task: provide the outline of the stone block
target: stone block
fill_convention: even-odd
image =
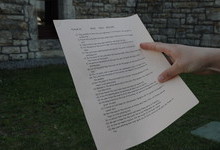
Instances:
[[[105,3],[109,3],[109,0],[101,0],[101,3],[102,2]],[[99,2],[100,0],[93,0]],[[118,0],[120,1],[122,0]]]
[[[22,15],[7,15],[7,18],[13,20],[17,20],[24,21],[24,16]]]
[[[99,15],[103,18],[109,17],[110,14],[107,12],[100,12]]]
[[[195,40],[193,39],[184,39],[180,38],[182,39],[178,39],[178,43],[181,44],[194,46],[195,44]]]
[[[116,8],[115,7],[114,5],[110,4],[105,4],[104,6],[104,10],[108,12],[114,12]]]
[[[37,33],[33,32],[32,33],[29,29],[30,37],[30,39],[34,40],[38,40],[38,31]]]
[[[214,6],[214,2],[199,2],[198,6],[203,8],[206,7],[210,7]]]
[[[105,5],[102,3],[98,2],[94,2],[93,5],[95,7],[103,7]]]
[[[18,46],[27,45],[27,40],[13,40],[13,44],[14,46]]]
[[[9,39],[0,38],[0,46],[9,46],[13,45],[12,41],[13,40]]]
[[[166,28],[166,24],[160,24],[156,23],[158,24],[154,24],[152,25],[156,28]]]
[[[187,38],[192,39],[200,39],[202,34],[194,33],[196,34],[191,33],[187,33],[186,36]]]
[[[90,8],[89,10],[88,8],[87,15],[93,15],[94,16],[99,14],[99,12],[98,8]]]
[[[174,27],[175,28],[180,26],[180,19],[168,19],[167,23],[168,27]]]
[[[136,0],[127,0],[126,5],[128,7],[135,7],[136,5]]]
[[[198,20],[206,20],[206,15],[202,13],[198,14]]]
[[[61,50],[62,49],[60,44],[59,40],[53,39],[50,39],[46,40],[39,40],[39,50],[41,51],[56,50]]]
[[[9,54],[20,53],[20,47],[14,47],[8,46],[10,47],[3,47],[2,49],[2,53],[5,54]]]
[[[147,6],[146,8],[141,8],[138,6],[136,10],[136,12],[137,12],[140,17],[142,15],[140,14],[145,14],[146,12]],[[134,7],[133,10],[134,10],[132,14],[135,12],[135,11]],[[146,13],[150,14],[150,12],[148,12]],[[131,8],[131,7],[130,6],[130,8]]]
[[[75,11],[79,12],[80,15],[76,17],[82,19],[83,19],[85,15],[86,17],[88,10],[90,7],[81,7],[79,8]]]
[[[157,18],[166,18],[164,19],[171,18],[172,17],[171,13],[153,13],[152,17],[153,15],[153,19],[154,17]]]
[[[198,21],[198,25],[213,25],[213,21],[199,20]]]
[[[206,9],[204,8],[193,8],[192,11],[194,13],[205,13]]]
[[[28,30],[28,23],[26,22],[20,22],[18,25],[18,27],[22,30]]]
[[[220,21],[220,8],[211,8],[213,9],[209,9],[208,8],[207,13],[206,17],[207,15],[207,19],[209,19],[213,21]]]
[[[167,23],[167,19],[156,18],[152,20],[155,24],[166,24]]]
[[[141,9],[145,8],[145,10],[148,6],[148,4],[146,3],[138,3],[138,8],[142,8]],[[139,11],[138,10],[138,12],[139,12]]]
[[[86,7],[92,7],[93,6],[93,2],[86,2],[85,6],[86,4]]]
[[[53,58],[60,57],[64,57],[64,55],[63,51],[59,50],[55,50],[53,51],[44,51],[36,52],[36,56],[35,54],[36,58]]]
[[[185,18],[186,16],[184,12],[184,14],[182,13],[174,13],[173,15],[172,13],[172,18]]]
[[[163,28],[165,29],[161,29],[160,28],[159,33],[163,35],[168,35],[168,37],[174,37],[176,32],[176,29],[170,28],[166,29],[168,28]]]
[[[1,20],[6,19],[7,19],[7,15],[0,14],[0,18]]]
[[[158,10],[163,10],[163,5],[161,4],[157,5],[152,5],[147,7],[147,11],[151,13],[155,13],[157,9]],[[166,10],[171,10],[168,12],[172,12],[177,11],[179,10],[172,9],[164,9],[164,13],[165,11]]]
[[[0,31],[0,46],[12,45],[12,33],[10,31],[6,31],[2,30],[4,31]]]
[[[28,30],[28,24],[26,22],[22,21],[13,20],[7,19],[1,19],[0,22],[0,30],[11,30],[9,31],[14,30]]]
[[[215,0],[215,6],[220,6],[220,0]]]
[[[32,39],[37,39],[33,37],[36,37],[31,35],[35,34],[33,35],[36,35],[38,32],[37,27],[38,29],[37,24],[36,17],[31,17],[34,16],[35,16],[35,10],[33,6],[31,5],[27,5],[29,6],[25,6],[24,11],[25,9],[25,21],[28,22],[29,29],[30,35]]]
[[[159,29],[155,27],[154,24],[150,23],[147,24],[145,24],[145,25],[147,29],[150,28],[154,28]]]
[[[212,33],[213,31],[214,26],[213,28],[213,26],[203,25],[196,25],[195,28],[195,32],[198,33]]]
[[[217,121],[213,121],[209,123],[204,125],[205,126],[203,126],[192,131],[191,132],[192,134],[200,137],[205,138],[209,140],[211,140],[216,142],[220,142],[220,122]]]
[[[194,33],[194,29],[192,29],[188,28],[190,29],[186,29],[186,33]]]
[[[119,2],[119,0],[109,0],[109,3],[112,4],[118,4]]]
[[[152,22],[152,19],[150,14],[143,14],[141,17],[141,18],[144,23],[148,23]]]
[[[186,36],[186,29],[182,28],[180,28],[176,30],[176,38],[185,38]]]
[[[7,40],[12,39],[12,33],[10,31],[4,30],[6,31],[2,30],[4,31],[0,31],[0,36],[1,34],[0,39],[9,39]]]
[[[27,59],[27,54],[10,54],[9,57],[10,60],[23,60]]]
[[[0,54],[0,62],[3,61],[8,61],[9,60],[9,56],[8,55],[4,55]]]
[[[206,15],[209,16],[207,18],[214,21],[220,21],[220,12],[218,12],[216,13]]]
[[[13,39],[20,40],[27,40],[31,37],[30,36],[28,31],[15,31],[13,34]]]
[[[180,22],[182,23],[180,24],[185,24],[186,23],[186,19],[184,18],[182,18]]]
[[[23,14],[24,12],[22,6],[20,5],[15,4],[11,3],[0,3],[0,13],[3,14],[11,14],[9,15],[16,14]]]
[[[122,13],[127,13],[131,14],[134,10],[133,8],[129,7],[117,7],[115,12]]]
[[[30,52],[29,54],[28,52],[28,59],[34,59],[35,57],[35,53],[34,52]]]
[[[194,46],[200,46],[201,39],[200,41],[200,39],[196,39],[194,43]]]
[[[152,35],[153,39],[158,42],[167,42],[167,36],[163,35]]]
[[[74,0],[75,3],[82,3],[88,1],[86,0]]]
[[[125,17],[129,15],[126,13],[110,13],[110,16],[113,17]]]
[[[103,7],[99,7],[98,9],[101,14],[104,10],[104,8]]]
[[[181,9],[180,12],[183,13],[191,13],[191,9],[185,8],[183,9]]]
[[[22,5],[29,4],[29,1],[34,1],[34,2],[37,0],[0,0],[2,3],[10,3]]]
[[[196,8],[198,6],[198,2],[173,2],[173,8]]]
[[[31,52],[36,51],[40,50],[39,49],[38,40],[29,40],[28,43],[29,49]]]
[[[188,16],[187,14],[186,23],[189,24],[196,24],[198,20],[197,16],[190,14]]]
[[[181,25],[181,28],[190,29],[194,29],[194,25]]]
[[[170,2],[165,2],[163,6],[163,8],[170,8],[168,9],[172,8],[172,3]]]
[[[28,51],[28,47],[26,46],[22,46],[21,49],[22,54],[23,53],[27,53]]]
[[[29,17],[27,17],[31,15],[27,14],[27,9],[26,11],[27,6],[25,6],[24,9],[24,20],[25,22],[29,22]]]
[[[214,27],[214,32],[220,34],[220,22],[219,22],[215,24]]]
[[[218,34],[203,34],[201,42],[201,46],[205,46],[216,47],[220,47],[220,35]]]
[[[167,42],[172,44],[176,44],[177,43],[177,39],[175,38],[168,38]]]
[[[147,28],[149,32],[151,35],[154,34],[159,34],[160,33],[158,28]]]

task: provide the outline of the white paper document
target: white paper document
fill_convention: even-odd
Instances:
[[[141,143],[149,139],[164,129],[189,110],[198,103],[197,99],[185,84],[179,76],[163,84],[158,82],[157,78],[160,73],[170,66],[165,57],[160,53],[151,51],[141,50],[139,44],[142,42],[153,42],[152,38],[137,15],[129,17],[123,18],[93,19],[54,20],[54,22],[72,77],[81,103],[94,140],[98,150],[121,150],[126,149]]]

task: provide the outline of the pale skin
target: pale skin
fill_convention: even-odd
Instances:
[[[163,83],[169,80],[182,73],[192,73],[203,74],[220,73],[220,49],[218,48],[214,48],[196,47],[177,44],[169,44],[154,42],[150,43],[141,43],[140,46],[142,49],[165,53],[168,57],[168,58],[171,63],[171,67],[167,69],[160,74],[158,78],[159,82]]]

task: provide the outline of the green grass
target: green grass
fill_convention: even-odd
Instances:
[[[63,65],[57,65],[38,68],[14,70],[0,70],[0,150],[75,150],[92,150],[96,149],[94,142],[87,124],[70,75],[67,67]],[[201,102],[195,107],[163,131],[151,139],[135,147],[131,148],[131,150],[220,150],[220,143],[215,142],[191,135],[190,131],[211,121],[220,121],[220,75],[199,76],[187,74],[182,76],[184,80]]]

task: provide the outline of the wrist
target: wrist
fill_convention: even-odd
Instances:
[[[207,51],[206,60],[205,60],[207,63],[207,70],[214,72],[216,72],[220,73],[220,49],[214,48],[211,48],[207,49]]]

